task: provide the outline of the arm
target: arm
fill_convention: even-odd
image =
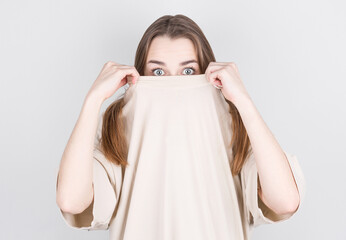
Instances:
[[[300,202],[300,198],[294,177],[286,156],[280,146],[260,115],[251,99],[248,95],[245,95],[238,99],[235,104],[242,118],[242,120],[249,136],[258,171],[258,175],[260,184],[258,194],[262,201],[277,214],[285,214],[294,212],[298,207]]]
[[[75,213],[79,213],[85,210],[91,203],[93,199],[93,187],[92,183],[93,171],[93,155],[94,141],[96,134],[98,123],[98,117],[102,102],[92,94],[88,94],[84,101],[81,112],[73,130],[63,153],[59,168],[58,187],[56,193],[56,201],[60,209],[66,212]]]

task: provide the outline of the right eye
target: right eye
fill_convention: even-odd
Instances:
[[[153,75],[161,76],[162,74],[157,75],[157,74],[154,73],[157,72],[156,70],[158,70],[160,73],[160,71],[163,72],[162,68],[157,68],[155,69],[154,68],[151,72],[155,74]]]

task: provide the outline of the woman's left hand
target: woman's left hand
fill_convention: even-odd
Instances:
[[[228,62],[224,63],[220,62],[210,62],[205,72],[207,79],[214,85],[218,85],[223,94],[225,98],[235,104],[243,98],[246,97],[250,97],[243,83],[238,70],[237,66],[232,62]]]

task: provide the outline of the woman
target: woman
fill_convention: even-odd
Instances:
[[[57,182],[57,203],[67,223],[74,228],[91,230],[102,229],[110,229],[110,239],[248,239],[253,227],[265,223],[273,223],[288,219],[299,209],[305,189],[302,172],[295,157],[283,151],[258,112],[243,84],[235,64],[215,62],[215,57],[207,40],[199,27],[190,19],[183,15],[166,15],[156,20],[145,32],[137,49],[134,66],[121,65],[110,61],[106,63],[86,96],[82,110],[62,157]],[[145,185],[140,179],[134,186],[135,175],[139,180],[140,169],[136,175],[137,165],[129,167],[129,146],[126,128],[121,120],[124,109],[132,94],[117,100],[110,105],[99,121],[99,113],[102,103],[127,83],[132,87],[138,85],[139,79],[145,79],[169,82],[173,80],[172,76],[192,84],[196,80],[201,83],[206,79],[222,93],[224,103],[228,103],[230,129],[224,134],[231,136],[230,148],[230,168],[222,170],[217,174],[224,176],[228,184],[223,193],[230,201],[223,202],[222,196],[215,196],[206,202],[202,199],[195,201],[196,206],[191,205],[185,209],[178,196],[171,196],[178,201],[149,198],[148,203],[144,204],[139,200],[157,194],[157,189],[150,184]],[[216,179],[206,179],[204,192],[209,189],[205,196],[216,194],[213,189],[219,187],[206,185]],[[137,138],[131,142],[136,140],[140,145],[142,140]],[[195,215],[188,209],[195,208]],[[145,189],[141,192],[140,182]],[[183,199],[182,192],[176,191]],[[176,188],[173,181],[171,188]],[[155,154],[153,149],[149,154]],[[152,206],[153,200],[157,206]],[[219,202],[210,203],[214,200]]]

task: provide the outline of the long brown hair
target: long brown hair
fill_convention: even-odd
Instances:
[[[212,49],[202,31],[194,21],[184,15],[178,14],[176,15],[165,15],[159,18],[150,25],[143,35],[138,45],[135,57],[135,62],[134,66],[142,77],[144,74],[149,47],[153,39],[158,36],[166,36],[172,39],[183,38],[190,39],[194,44],[197,55],[198,63],[202,73],[204,73],[210,62],[216,62]],[[123,171],[127,165],[128,144],[125,139],[124,124],[122,121],[122,108],[124,105],[124,99],[120,98],[113,102],[106,110],[103,116],[102,125],[101,148],[106,158],[115,164],[123,166]],[[225,99],[230,106],[230,112],[232,119],[232,138],[229,147],[232,147],[233,157],[233,161],[231,161],[231,171],[233,176],[239,173],[243,165],[251,147],[248,135],[244,126],[240,115],[233,103]]]

